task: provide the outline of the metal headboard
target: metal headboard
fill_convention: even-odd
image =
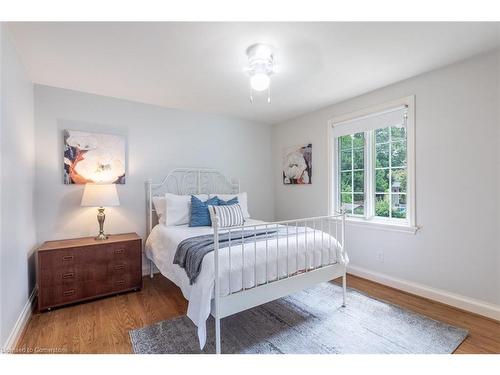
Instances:
[[[157,196],[162,196],[166,193],[171,193],[180,195],[199,194],[235,194],[240,192],[240,185],[238,180],[228,178],[218,171],[213,169],[185,168],[173,169],[160,183],[153,183],[152,180],[147,180],[146,183],[147,236],[150,233],[153,227],[158,221],[157,215],[152,202],[152,197]]]

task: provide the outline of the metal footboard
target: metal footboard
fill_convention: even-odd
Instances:
[[[228,228],[219,228],[219,218],[214,214],[213,223],[215,248],[214,255],[215,286],[212,313],[215,319],[216,337],[216,352],[221,354],[220,320],[227,316],[287,295],[294,292],[337,277],[343,277],[343,292],[342,305],[345,306],[346,298],[346,267],[348,262],[345,237],[345,212],[332,215],[260,224],[251,224]],[[225,233],[225,246],[219,244],[220,233]],[[223,276],[227,271],[227,284],[221,292]],[[285,265],[279,263],[285,258]],[[248,235],[249,231],[253,231],[254,235]],[[257,233],[261,236],[257,240]]]

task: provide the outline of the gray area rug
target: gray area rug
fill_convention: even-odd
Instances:
[[[323,283],[315,287],[234,315],[221,320],[222,353],[245,353],[344,354],[392,353],[410,354],[423,353],[452,353],[468,335],[466,330],[439,322],[370,297],[353,289],[348,289],[347,304],[345,308],[341,307],[342,291],[340,286],[330,283]],[[195,326],[187,316],[183,316],[129,332],[134,352],[141,354],[215,353],[214,330],[214,320],[211,316],[207,323],[207,346],[200,352]]]

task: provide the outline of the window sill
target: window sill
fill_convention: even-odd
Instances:
[[[401,223],[377,221],[378,220],[369,220],[361,218],[351,217],[346,217],[346,224],[352,226],[364,227],[381,230],[414,234],[422,227],[419,226],[412,226],[405,224]]]

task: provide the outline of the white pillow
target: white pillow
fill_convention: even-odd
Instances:
[[[250,218],[250,215],[248,211],[247,196],[247,192],[242,192],[244,193],[234,194],[211,194],[210,197],[216,196],[221,199],[225,201],[227,201],[235,197],[239,198],[238,199],[238,203],[242,210],[244,219]]]
[[[166,209],[166,216],[165,225],[169,226],[180,225],[188,224],[190,216],[191,195],[175,195],[177,194],[165,193]],[[207,194],[194,195],[201,200],[205,202],[208,198]]]
[[[163,196],[155,196],[153,197],[152,198],[152,202],[154,206],[158,219],[159,223],[164,224],[165,224],[166,204],[166,198]]]
[[[244,219],[242,210],[240,204],[235,204],[231,205],[213,206],[208,206],[211,218],[213,224],[215,213],[219,218],[218,224],[220,228],[224,228],[240,226],[244,225]]]

